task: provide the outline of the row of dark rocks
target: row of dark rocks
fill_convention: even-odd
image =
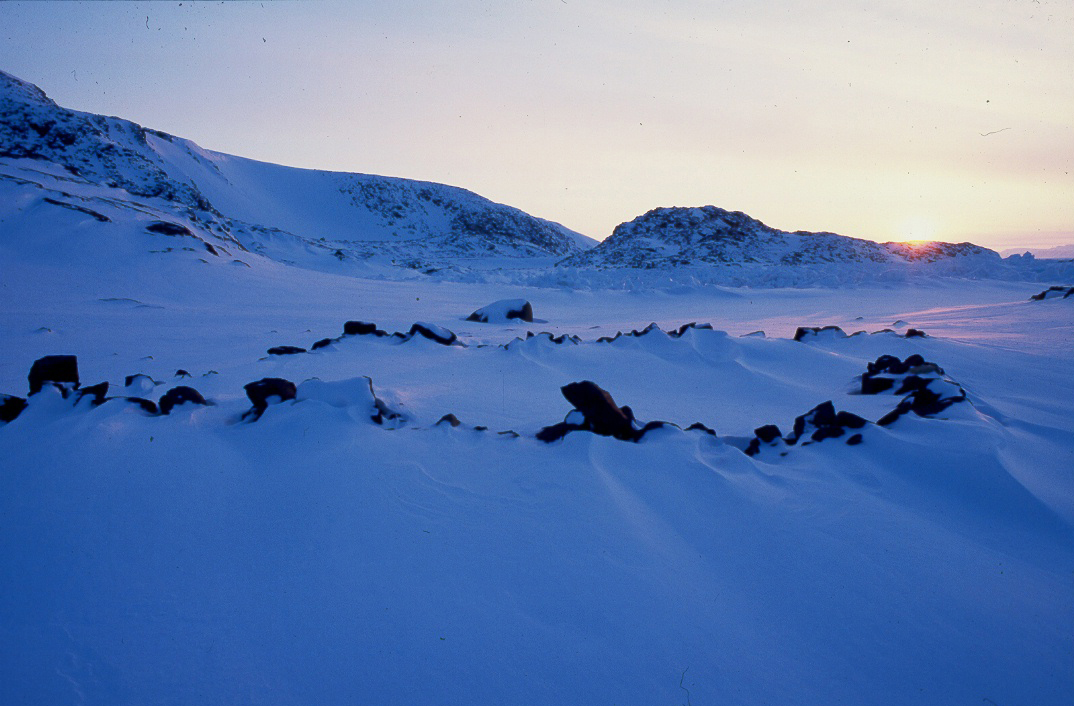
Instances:
[[[903,359],[887,354],[870,363],[861,377],[860,394],[880,394],[888,392],[904,396],[893,410],[879,419],[875,425],[886,427],[908,412],[923,417],[933,417],[967,396],[962,387],[943,378],[943,369],[915,354]],[[630,407],[617,405],[610,393],[591,381],[578,381],[563,386],[560,391],[572,407],[562,422],[542,428],[535,437],[549,444],[575,432],[586,432],[636,443],[656,429],[682,427],[666,421],[639,422]],[[31,398],[50,385],[59,389],[64,399],[74,396],[76,404],[87,396],[95,407],[113,398],[137,404],[150,415],[166,415],[183,404],[211,405],[194,387],[176,385],[155,401],[133,396],[108,397],[108,382],[81,388],[76,357],[72,355],[52,355],[35,361],[28,376]],[[790,434],[784,435],[778,426],[770,423],[756,428],[744,451],[753,457],[766,447],[789,447],[845,437],[846,445],[858,445],[864,440],[860,430],[872,423],[856,414],[836,410],[830,399],[796,418]],[[242,417],[246,421],[257,421],[271,405],[297,399],[298,387],[294,382],[281,378],[263,378],[243,386],[252,406]],[[399,420],[403,416],[391,409],[373,393],[372,382],[367,378],[371,402],[370,418],[376,425]],[[28,406],[28,400],[10,395],[0,395],[0,422],[12,422]],[[462,423],[452,414],[446,414],[436,424],[459,427]],[[688,426],[685,431],[699,431],[715,436],[714,430],[699,422]],[[133,374],[125,379],[128,388],[136,381],[147,376]],[[476,431],[486,431],[488,427],[474,426]],[[507,431],[500,434],[519,436],[514,431]]]
[[[437,325],[421,322],[414,323],[407,332],[389,332],[379,328],[373,323],[362,321],[346,321],[341,336],[320,339],[307,348],[290,345],[275,346],[267,350],[267,354],[278,356],[301,354],[322,349],[353,336],[367,336],[386,339],[398,343],[406,342],[418,336],[446,346],[456,345],[466,347],[454,331]],[[619,331],[611,336],[603,336],[596,339],[596,343],[611,343],[625,337],[641,338],[651,334],[663,334],[673,339],[681,338],[690,330],[714,331],[712,324],[692,322],[665,332],[654,322],[642,329],[635,329],[627,332]],[[836,338],[865,335],[864,330],[847,335],[838,325],[817,327],[798,327],[794,336],[794,341],[802,341],[814,336],[829,335]],[[537,339],[558,345],[563,344],[577,345],[583,342],[579,336],[565,334],[555,335],[549,332],[535,333],[527,330],[526,335],[500,347],[507,348],[519,341]],[[917,338],[927,336],[919,329],[910,328],[902,335],[891,329],[883,329],[868,335],[887,333],[906,338]]]
[[[928,418],[935,417],[952,405],[967,400],[965,390],[955,383],[945,379],[943,368],[914,353],[904,359],[889,355],[883,355],[867,365],[867,371],[861,375],[860,394],[873,395],[887,392],[904,396],[893,409],[875,422],[876,426],[889,426],[905,414],[911,413]],[[871,423],[859,416],[845,411],[836,411],[832,401],[826,401],[795,419],[791,435],[783,436],[778,426],[771,424],[757,428],[746,449],[748,455],[757,455],[763,447],[793,446],[807,436],[803,444],[847,436],[846,443],[854,446],[864,440],[859,430]]]
[[[108,396],[109,382],[81,387],[77,359],[75,355],[49,355],[34,361],[28,374],[29,390],[27,398],[0,393],[0,422],[11,423],[29,406],[29,399],[49,388],[57,389],[64,399],[72,399],[75,405],[87,398],[92,406],[98,406],[110,400],[126,401],[137,405],[146,413],[153,416],[169,415],[177,406],[188,404],[206,406],[213,404],[194,388],[183,385],[171,387],[156,401],[140,396]],[[241,418],[248,421],[257,421],[271,404],[296,399],[298,387],[294,382],[281,378],[263,378],[243,386],[252,406]],[[376,396],[369,380],[369,393],[371,400],[370,421],[380,424],[401,419],[402,415],[396,412]],[[142,373],[125,377],[125,386],[129,388],[144,382],[143,387],[150,389],[159,383]],[[179,370],[176,377],[191,377],[187,371]]]
[[[1039,301],[1047,299],[1060,298],[1065,299],[1074,296],[1074,286],[1052,286],[1047,289],[1037,294],[1031,296],[1030,300],[1035,301]]]
[[[892,329],[888,328],[869,333],[864,331],[858,331],[848,335],[841,327],[833,325],[816,327],[797,327],[793,340],[798,342],[819,336],[828,336],[834,338],[844,338],[864,335],[889,334],[894,334],[904,338],[922,338],[927,336],[924,331],[914,328],[908,328],[904,334],[899,334]]]
[[[103,382],[83,387],[80,380],[76,355],[48,355],[37,360],[32,364],[28,377],[29,387],[28,398],[38,394],[47,387],[58,389],[64,399],[72,399],[76,405],[85,398],[92,406],[97,406],[109,400],[122,400],[136,404],[149,414],[168,415],[175,406],[188,403],[204,405],[208,404],[198,391],[189,386],[174,386],[155,401],[139,396],[108,396],[110,383]],[[28,405],[28,399],[2,393],[0,397],[0,421],[10,422],[17,418]],[[125,377],[125,384],[128,389],[142,379],[152,382],[151,386],[159,384],[147,376],[138,374]],[[186,370],[176,370],[176,377],[191,377]]]
[[[417,336],[430,340],[442,345],[448,346],[457,344],[461,345],[456,334],[446,328],[421,322],[414,323],[406,333],[400,332],[388,332],[379,328],[376,324],[362,321],[346,321],[341,335],[337,337],[320,339],[312,344],[309,351],[305,348],[288,345],[272,347],[267,350],[268,355],[289,355],[305,353],[318,350],[339,342],[350,336],[369,336],[377,338],[385,338],[400,343],[408,341]]]

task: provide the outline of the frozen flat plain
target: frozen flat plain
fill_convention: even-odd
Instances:
[[[1072,300],[1029,301],[1041,283],[945,280],[836,289],[685,288],[669,291],[582,291],[440,281],[359,279],[309,271],[246,255],[247,267],[186,252],[149,255],[133,229],[100,229],[74,213],[71,222],[32,234],[8,231],[0,245],[0,391],[25,397],[29,366],[44,354],[76,354],[83,386],[105,380],[121,395],[125,376],[141,372],[161,383],[144,395],[155,399],[177,384],[195,387],[213,406],[182,405],[158,418],[117,399],[93,408],[47,387],[0,436],[0,702],[116,704],[569,703],[650,704],[1066,704],[1074,682],[1074,312]],[[899,395],[855,395],[868,363],[882,355],[923,355],[966,391],[967,399],[930,418],[908,414],[889,426],[867,425],[857,446],[838,438],[745,455],[742,449],[756,427],[774,422],[787,434],[795,418],[825,401],[874,422],[897,405]],[[701,422],[716,433],[662,429],[634,444],[578,431],[548,445],[533,435],[571,410],[558,388],[579,379],[595,381],[644,421]],[[340,336],[345,320],[369,321],[392,333],[424,321],[456,332],[459,346],[352,335],[310,354],[267,356],[266,349]],[[252,423],[244,384],[267,377],[332,382],[333,398],[273,403]],[[541,323],[481,324],[463,320],[476,308],[507,298],[527,298]],[[403,421],[388,429],[369,420],[361,377]],[[666,332],[694,321],[714,326],[675,338],[657,332],[600,343],[596,339],[657,324]],[[823,325],[874,334],[792,340],[796,327]],[[526,331],[578,337],[560,346]],[[923,328],[926,339],[874,332]],[[435,424],[451,412],[463,425]]]

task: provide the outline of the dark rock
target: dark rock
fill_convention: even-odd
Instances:
[[[73,355],[49,355],[36,360],[32,365],[28,376],[29,386],[29,394],[33,395],[40,391],[46,382],[55,383],[72,383],[76,389],[79,383],[79,378],[77,364],[77,357]]]
[[[805,337],[818,335],[822,333],[829,332],[837,338],[845,338],[846,334],[839,326],[829,325],[820,327],[797,327],[793,340],[796,341],[802,341]]]
[[[306,349],[294,346],[287,345],[283,346],[277,346],[267,350],[268,355],[290,355],[306,353]]]
[[[136,404],[144,411],[151,415],[155,415],[159,414],[158,406],[154,401],[139,397],[122,397],[118,398],[115,398]]]
[[[778,426],[772,424],[768,424],[757,428],[754,431],[756,438],[765,443],[770,443],[781,437],[782,434]]]
[[[892,388],[894,386],[895,380],[891,378],[883,377],[875,377],[868,373],[862,375],[861,384],[861,394],[874,395]]]
[[[697,324],[696,321],[682,325],[677,331],[669,332],[669,336],[676,338],[683,336],[688,331],[693,329],[702,330],[713,330],[713,326],[708,323]]]
[[[328,338],[324,338],[316,342],[311,346],[311,350],[318,350],[328,346],[335,342],[335,339]]]
[[[435,426],[440,426],[444,424],[448,424],[452,427],[456,427],[460,426],[461,422],[454,414],[448,413],[443,416],[436,422]]]
[[[863,437],[861,433],[853,435],[846,440],[846,444],[852,446],[860,444],[863,440]]]
[[[170,236],[187,236],[194,237],[194,234],[185,226],[168,222],[160,221],[156,221],[146,226],[145,230],[152,233],[160,234]]]
[[[442,345],[450,345],[458,340],[455,333],[445,328],[431,324],[417,322],[412,325],[408,333],[409,336],[419,335]]]
[[[1074,286],[1052,286],[1038,294],[1030,296],[1030,300],[1041,301],[1046,299],[1059,298],[1065,299],[1074,295]]]
[[[124,378],[124,387],[131,387],[136,382],[146,381],[151,385],[157,385],[156,381],[149,376],[144,374],[136,374],[132,375],[129,375]]]
[[[91,402],[94,406],[102,404],[105,400],[110,384],[106,381],[95,385],[82,388],[78,391],[78,395],[76,402],[87,396],[92,397]]]
[[[26,407],[27,403],[25,399],[16,396],[5,394],[0,394],[0,422],[8,423],[14,421]]]
[[[175,374],[175,377],[192,377],[190,373],[183,369],[178,369]]]
[[[796,439],[801,437],[805,432],[807,425],[819,428],[834,426],[836,423],[836,413],[832,401],[827,401],[815,407],[807,413],[796,418],[793,427],[793,437]]]
[[[243,419],[251,417],[256,421],[267,408],[274,398],[279,402],[296,399],[297,386],[292,382],[281,378],[265,378],[246,384],[243,388],[254,407],[243,415]]]
[[[52,205],[58,206],[86,214],[94,218],[100,222],[111,222],[110,218],[91,209],[70,203],[59,201],[48,197],[44,197],[43,201]]]
[[[835,418],[835,423],[840,426],[845,428],[858,429],[862,428],[866,425],[867,420],[855,414],[844,411],[838,411]]]
[[[882,355],[874,362],[867,364],[867,369],[870,374],[882,372],[889,372],[895,374],[900,374],[905,372],[906,368],[898,357],[890,355]]]
[[[376,324],[359,321],[347,321],[344,325],[344,335],[364,335],[375,334],[377,331]]]
[[[621,440],[635,440],[635,431],[631,423],[632,419],[617,406],[609,393],[590,381],[584,381],[567,384],[561,388],[561,392],[570,403],[584,415],[588,429],[600,435],[612,436]]]
[[[924,365],[926,361],[924,359],[920,354],[912,354],[906,358],[903,362],[907,369]]]
[[[190,403],[200,405],[207,405],[206,401],[198,391],[190,387],[184,386],[178,386],[166,392],[160,399],[158,405],[160,413],[166,415],[175,407],[182,404]]]
[[[646,423],[636,434],[635,440],[640,440],[647,434],[653,431],[669,428],[678,429],[682,430],[679,426],[673,423],[656,420]]]
[[[562,422],[540,429],[535,436],[539,440],[548,443],[559,440],[572,431],[580,431],[585,429],[584,426]]]
[[[207,242],[203,242],[205,249],[210,253],[217,256],[219,255],[218,251],[216,250],[214,246]]]
[[[917,329],[913,328],[909,328],[904,335],[905,338],[913,338],[918,337],[923,338],[928,336],[924,331]]]
[[[695,422],[686,428],[686,431],[691,431],[696,430],[701,431],[712,436],[716,436],[715,430],[699,422]]]

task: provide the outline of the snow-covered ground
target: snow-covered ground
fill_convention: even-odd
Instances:
[[[261,704],[1067,704],[1074,681],[1074,298],[1030,301],[1042,284],[936,278],[831,289],[681,287],[607,290],[379,277],[373,268],[360,278],[296,268],[243,252],[244,265],[181,246],[192,238],[146,234],[142,221],[100,222],[84,213],[35,203],[0,226],[0,391],[26,398],[30,366],[45,354],[76,354],[82,387],[108,380],[109,395],[157,398],[178,384],[196,388],[212,405],[181,405],[163,417],[116,398],[96,407],[47,385],[0,436],[0,704]],[[776,423],[786,436],[797,418],[826,400],[873,423],[895,408],[903,394],[856,395],[868,364],[885,354],[934,362],[968,397],[929,418],[908,413],[886,427],[867,423],[856,446],[842,437],[742,452],[757,427]],[[534,435],[571,411],[559,387],[593,380],[643,421],[700,422],[716,433],[660,428],[635,443],[578,431],[547,445]],[[308,353],[270,357],[267,348],[338,338],[352,319],[404,334],[417,321],[455,331],[459,342],[447,347],[422,337],[346,336]],[[264,378],[325,381],[251,419],[244,385]],[[503,299],[526,299],[540,323],[465,321],[470,312]],[[597,340],[657,323],[666,332],[695,321],[715,328]],[[797,327],[825,325],[873,335],[793,337]],[[381,403],[402,416],[387,424],[374,423],[366,375]],[[558,344],[528,331],[570,336]],[[436,423],[450,412],[463,424]]]

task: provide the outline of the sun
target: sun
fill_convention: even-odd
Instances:
[[[910,244],[931,242],[935,240],[939,228],[935,219],[923,216],[912,216],[901,221],[897,229],[899,241]]]

